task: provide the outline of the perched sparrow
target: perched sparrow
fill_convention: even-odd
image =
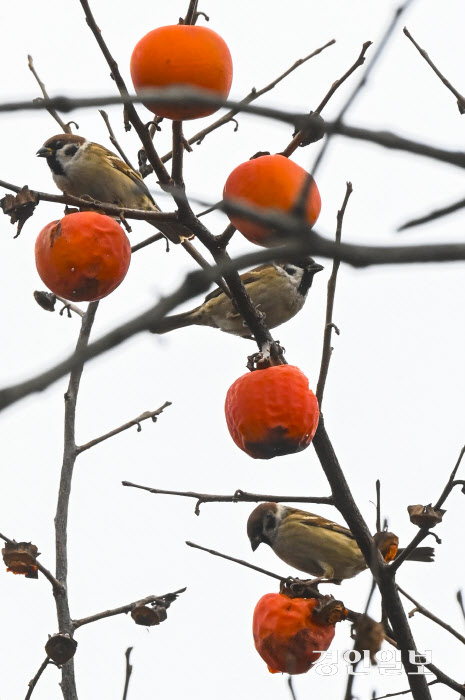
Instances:
[[[364,558],[350,530],[323,517],[294,508],[287,507],[271,502],[260,504],[253,510],[248,519],[247,532],[253,551],[263,542],[269,545],[277,556],[291,566],[308,574],[322,578],[339,580],[353,577],[367,568]],[[383,557],[388,561],[403,550],[397,550],[397,537],[391,533],[380,533],[382,541],[377,543]],[[429,547],[418,547],[409,556],[410,560],[428,562],[433,561],[434,549]]]
[[[115,204],[124,208],[131,208],[150,211],[160,211],[139,173],[136,172],[114,153],[99,144],[91,142],[80,136],[73,134],[59,134],[48,139],[37,152],[37,156],[46,158],[56,185],[64,193],[78,197],[87,196],[100,202]],[[181,239],[172,223],[150,222],[173,242],[178,244]]]
[[[265,322],[270,329],[278,326],[295,316],[304,305],[308,291],[312,284],[314,274],[324,268],[309,257],[298,264],[278,263],[260,266],[242,275],[241,278],[253,302],[264,315]],[[238,336],[249,337],[250,331],[226,294],[218,288],[208,294],[200,306],[188,312],[166,317],[150,330],[158,334],[191,325],[200,325],[213,327]]]

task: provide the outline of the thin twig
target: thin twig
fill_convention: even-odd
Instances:
[[[43,672],[48,665],[53,663],[49,657],[47,656],[39,668],[36,674],[33,678],[28,684],[28,690],[24,700],[29,700],[31,697],[35,687]]]
[[[441,495],[436,503],[433,507],[434,511],[440,509],[454,488],[458,485],[462,486],[462,490],[465,489],[465,481],[455,479],[456,474],[465,453],[465,445],[461,450],[459,456]],[[399,567],[408,557],[411,552],[429,535],[433,535],[438,539],[436,535],[426,528],[420,528],[418,532],[403,551],[392,563],[389,568],[392,575],[394,575]]]
[[[77,455],[112,437],[136,425],[139,433],[141,429],[140,423],[146,420],[150,419],[154,422],[156,422],[157,418],[163,411],[166,408],[173,404],[167,400],[162,406],[154,411],[146,411],[136,418],[103,435],[92,440],[80,446],[76,446]]]
[[[184,147],[182,121],[173,121],[172,126],[173,155],[171,176],[175,187],[184,188],[183,171],[183,163]]]
[[[376,532],[379,533],[381,532],[381,483],[378,478],[376,481]]]
[[[140,485],[127,481],[122,481],[123,486],[136,488],[144,490],[154,494],[179,496],[198,499],[194,510],[196,515],[200,515],[200,507],[203,503],[222,502],[226,503],[249,502],[282,502],[305,503],[313,503],[333,505],[333,497],[306,497],[302,496],[294,497],[259,494],[250,493],[237,489],[233,495],[218,495],[208,494],[190,491],[183,492],[157,489]]]
[[[419,44],[414,40],[407,27],[404,27],[403,32],[416,48],[421,55],[446,87],[456,98],[458,107],[461,114],[465,114],[465,97],[453,87],[449,81],[439,70],[430,58],[427,52],[419,46]]]
[[[63,634],[69,634],[72,638],[74,629],[72,625],[67,592],[68,557],[67,545],[68,529],[68,511],[71,492],[72,478],[77,452],[75,438],[75,426],[76,406],[81,378],[84,366],[84,359],[71,370],[68,387],[65,397],[65,427],[63,461],[62,466],[55,523],[56,549],[56,577],[62,587],[59,591],[54,587],[54,595],[56,603],[59,631]],[[91,302],[82,320],[81,328],[76,346],[76,354],[82,353],[87,347],[95,316],[98,306],[98,302]],[[73,658],[62,666],[62,681],[61,686],[64,700],[78,700],[75,682]]]
[[[162,233],[158,233],[153,235],[150,237],[131,247],[131,252],[134,253],[150,245],[155,242],[162,240],[166,240],[166,237]]]
[[[419,612],[420,613],[434,622],[446,630],[464,644],[465,644],[465,637],[457,631],[447,623],[442,620],[432,613],[426,608],[417,601],[409,594],[405,591],[398,585],[397,586],[398,590],[409,600],[415,605],[415,609],[409,613],[409,617],[412,617],[415,612]]]
[[[102,211],[107,214],[118,217],[123,214],[125,218],[157,222],[174,222],[178,221],[178,216],[176,212],[170,212],[150,211],[134,209],[125,209],[117,205],[95,201],[95,208]],[[84,199],[66,194],[59,195],[32,190],[30,191],[38,196],[39,201],[45,201],[55,203],[59,203],[80,208],[87,209],[92,205],[88,199]],[[21,191],[21,187],[6,181],[0,180],[0,187],[13,191],[17,193]]]
[[[129,159],[120,145],[117,139],[111,126],[107,112],[102,109],[99,111],[107,127],[109,134],[110,140],[112,144],[118,152],[124,161],[131,169],[131,170],[135,170]]]
[[[120,96],[126,106],[126,113],[128,118],[134,127],[143,145],[150,163],[154,169],[161,184],[169,184],[169,175],[161,161],[148,131],[138,115],[132,100],[128,99],[128,90],[119,70],[118,66],[107,46],[102,33],[96,22],[87,0],[80,0],[80,2],[85,14],[87,23],[93,34],[99,46],[110,69],[112,77],[120,93]]]
[[[355,678],[355,671],[359,661],[355,661],[351,664],[352,668],[352,673],[349,673],[348,676],[344,698],[344,700],[352,700],[353,696],[352,691]],[[376,588],[376,581],[373,577],[370,589],[365,606],[365,609],[363,614],[366,618],[368,611],[374,592]],[[359,646],[358,641],[356,638],[352,649],[358,651],[359,651]]]
[[[177,598],[181,593],[185,592],[186,588],[182,588],[172,593],[165,594],[161,596],[151,595],[141,600],[132,602],[116,608],[103,611],[87,617],[72,621],[73,631],[85,625],[110,617],[130,612],[136,604],[145,605],[155,602],[165,606]]]
[[[462,591],[460,590],[458,590],[456,595],[457,599],[459,605],[464,619],[465,619],[465,607],[463,599]]]
[[[253,89],[239,104],[248,104],[270,91],[291,73],[309,60],[323,51],[330,46],[336,43],[336,40],[332,39],[323,46],[317,49],[307,56],[298,60],[288,69],[277,78],[267,85],[259,90]],[[200,144],[206,136],[227,123],[234,120],[240,109],[232,109],[217,120],[188,139],[189,145]],[[173,152],[171,151],[162,157],[162,161],[165,163],[172,158]]]
[[[387,694],[383,696],[377,696],[372,699],[375,700],[384,700],[385,698],[389,698],[398,696],[408,694],[412,692],[410,688],[405,690]],[[429,686],[439,683],[439,681],[436,677],[436,679],[432,681],[427,684]]]
[[[133,667],[130,663],[130,657],[133,647],[128,647],[125,653],[126,663],[125,678],[125,682],[123,696],[122,700],[127,700],[128,694],[129,683],[133,668]]]
[[[205,547],[186,540],[185,544],[190,547],[204,551],[210,554],[227,560],[266,575],[279,581],[282,583],[299,586],[304,586],[312,591],[312,595],[316,598],[324,598],[325,596],[319,592],[318,587],[312,588],[312,580],[307,580],[295,579],[292,577],[283,577],[274,573],[245,561]],[[360,618],[361,614],[347,608],[347,619],[354,622]],[[317,585],[321,585],[325,581],[320,581]]]
[[[293,678],[290,674],[287,679],[287,682],[291,696],[292,700],[297,700],[297,698],[294,687],[293,682]]]
[[[332,331],[334,327],[333,320],[333,314],[337,277],[340,264],[340,258],[336,255],[334,256],[331,275],[328,282],[327,291],[327,299],[325,325],[320,371],[316,394],[321,411],[324,390],[332,352],[331,343]],[[349,198],[353,190],[351,182],[346,182],[346,191],[342,206],[337,215],[337,225],[335,239],[336,245],[340,245],[341,240],[343,219]]]
[[[397,7],[379,42],[375,42],[376,48],[371,55],[371,59],[367,64],[365,69],[360,79],[355,85],[336,117],[335,122],[341,124],[345,115],[368,82],[369,77],[376,66],[386,47],[398,23],[401,16],[415,0],[406,0],[402,6]],[[311,169],[314,176],[320,166],[327,151],[331,138],[331,134],[323,143]]]
[[[464,208],[465,206],[465,199],[460,199],[460,200],[452,204],[433,211],[420,217],[408,221],[401,225],[397,230],[399,232],[441,218]]]
[[[42,92],[44,99],[48,100],[49,98],[46,88],[44,84],[39,77],[34,66],[32,55],[28,55],[28,66],[37,82]],[[64,123],[58,114],[53,108],[49,108],[48,110],[50,114],[55,120],[59,125],[63,133],[72,133],[70,125],[66,123]]]
[[[368,41],[363,44],[360,54],[355,62],[342,77],[334,82],[328,92],[314,112],[316,114],[320,114],[335,92],[352,74],[356,69],[364,64],[366,52],[373,42]],[[308,133],[304,130],[300,130],[293,138],[286,148],[282,151],[282,155],[289,158],[299,146]]]

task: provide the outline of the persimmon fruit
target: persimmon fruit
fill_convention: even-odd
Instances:
[[[269,209],[284,213],[290,213],[298,200],[302,188],[309,175],[303,168],[281,154],[258,156],[237,166],[230,174],[224,186],[223,199],[235,201],[239,204]],[[281,244],[286,241],[286,234],[271,227],[254,222],[241,215],[228,214],[231,223],[252,243],[266,247]],[[317,185],[312,178],[305,205],[305,220],[311,227],[316,223],[321,209],[321,199]]]
[[[122,227],[112,217],[89,211],[70,214],[58,221],[53,221],[43,228],[37,238],[35,246],[35,256],[37,271],[42,280],[52,292],[71,301],[96,301],[110,294],[123,280],[129,267],[131,256],[131,249],[129,241]]]
[[[133,51],[130,64],[131,76],[136,92],[151,89],[181,86],[211,91],[216,97],[227,98],[231,87],[233,72],[231,55],[227,45],[220,35],[207,27],[186,25],[171,25],[157,28],[151,31],[139,41]],[[192,103],[185,105],[155,103],[145,104],[148,109],[160,116],[175,120],[187,120],[208,116],[217,111],[219,107]]]
[[[225,412],[228,429],[236,445],[250,456],[257,459],[269,459],[276,456],[295,453],[303,450],[310,444],[318,426],[319,414],[318,402],[314,394],[310,389],[308,379],[297,367],[290,365],[279,365],[250,372],[237,379],[228,390],[225,403]]]
[[[256,605],[253,617],[253,634],[255,646],[262,659],[266,662],[271,673],[282,672],[292,674],[306,673],[322,656],[318,652],[328,650],[335,633],[335,625],[318,619],[316,611],[321,601],[313,598],[292,598],[280,593],[270,593],[263,596]]]

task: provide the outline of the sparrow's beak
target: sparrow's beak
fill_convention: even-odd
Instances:
[[[48,157],[52,155],[53,155],[53,150],[47,147],[42,147],[37,151],[36,156],[41,157]]]
[[[314,274],[315,274],[318,272],[323,270],[324,268],[323,266],[315,262],[309,266],[308,270]]]
[[[261,541],[262,541],[260,537],[252,537],[254,538],[250,538],[250,540],[252,551],[255,551],[261,543]]]

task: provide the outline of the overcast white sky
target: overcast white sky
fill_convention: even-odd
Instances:
[[[122,479],[165,489],[231,493],[236,489],[272,493],[328,495],[329,489],[312,447],[302,453],[265,462],[250,460],[229,438],[222,410],[228,386],[245,371],[246,355],[255,349],[252,343],[203,328],[191,328],[160,338],[143,334],[88,365],[84,372],[78,409],[77,438],[82,443],[170,400],[174,403],[157,422],[127,432],[85,453],[77,462],[71,499],[69,537],[69,588],[72,616],[77,618],[153,594],[189,587],[160,627],[146,630],[122,615],[77,631],[76,675],[80,698],[121,698],[124,686],[124,649],[134,645],[130,700],[190,697],[214,698],[265,697],[274,700],[290,697],[285,676],[271,675],[253,647],[251,628],[253,606],[264,593],[277,590],[274,580],[184,546],[187,539],[236,555],[286,575],[293,573],[264,546],[252,555],[244,528],[252,504],[206,504],[196,518],[191,500],[151,495],[121,486]],[[324,403],[326,426],[361,511],[375,529],[375,479],[381,478],[383,514],[404,545],[416,534],[405,506],[437,500],[464,441],[464,383],[463,264],[340,269],[334,320],[342,331],[336,338]],[[397,3],[360,0],[223,2],[206,0],[199,5],[230,47],[234,63],[233,99],[268,83],[298,59],[334,37],[338,42],[282,82],[262,103],[295,110],[314,109],[334,81],[354,62],[364,41],[379,39]],[[463,90],[465,12],[462,0],[417,0],[402,21],[369,85],[347,116],[348,123],[386,129],[445,148],[462,149],[465,124],[453,99],[401,32],[404,22],[457,88]],[[347,179],[355,186],[344,223],[343,239],[372,244],[398,243],[397,226],[408,218],[463,197],[463,173],[457,168],[335,137],[317,179],[323,202],[317,230],[332,236]],[[35,97],[40,93],[26,65],[29,52],[51,94],[108,94],[114,87],[105,62],[85,22],[78,0],[0,4],[2,100]],[[36,542],[46,567],[54,569],[54,518],[62,450],[64,380],[2,413],[2,485],[0,493],[0,530],[9,537]],[[17,240],[6,216],[0,219],[3,303],[0,385],[26,378],[56,362],[74,348],[79,321],[44,312],[33,302],[32,291],[43,288],[34,267],[34,238],[45,224],[62,216],[62,207],[42,203]],[[0,700],[21,699],[44,657],[44,643],[57,630],[54,601],[47,580],[27,580],[0,571]],[[227,124],[186,157],[185,178],[189,194],[217,202],[229,171],[259,150],[280,151],[292,136],[287,126],[242,115],[237,133]],[[439,615],[464,629],[455,595],[463,580],[463,497],[458,490],[449,498],[435,565],[406,564],[399,575],[399,583]],[[135,255],[125,282],[98,308],[94,338],[142,310],[178,284],[193,265],[182,249],[166,255],[160,244]],[[55,193],[46,163],[34,154],[46,139],[59,130],[49,115],[31,112],[2,115],[0,179]],[[91,7],[127,81],[131,50],[142,35],[185,14],[188,0],[116,2],[94,0]],[[301,367],[315,387],[319,368],[329,262],[325,264],[300,315],[274,333],[286,347],[288,361]],[[433,662],[459,681],[463,676],[463,652],[459,642],[417,614],[411,623],[419,649],[432,649]],[[313,672],[295,678],[296,696],[341,698],[347,678],[343,663],[334,677],[322,678]],[[463,242],[464,212],[401,237],[406,242]],[[375,670],[356,681],[355,694],[363,698],[408,687],[405,677],[387,677]],[[371,578],[366,572],[332,591],[353,609],[363,609]],[[96,109],[72,113],[85,137],[109,146],[107,131]],[[60,699],[59,672],[49,667],[34,692],[34,700]],[[138,146],[134,134],[124,134],[120,108],[108,109],[115,131],[134,162]],[[333,648],[341,653],[351,647],[348,623],[339,625]],[[323,114],[333,117],[359,74],[337,93]],[[294,159],[308,169],[319,146],[299,150]],[[228,223],[220,213],[204,219],[216,234]],[[134,222],[133,243],[152,234],[149,226]],[[156,140],[161,154],[170,149],[168,124]],[[237,234],[231,247],[233,254],[252,249]],[[452,690],[434,685],[433,698],[452,698]],[[341,522],[335,509],[314,507],[317,512]],[[209,119],[185,125],[187,137]],[[371,612],[379,616],[379,599]]]

